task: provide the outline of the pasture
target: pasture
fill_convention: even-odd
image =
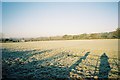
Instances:
[[[2,43],[2,72],[3,80],[22,80],[20,79],[27,80],[25,79],[34,80],[51,80],[62,79],[66,80],[77,79],[87,79],[92,78],[96,79],[101,78],[112,78],[116,79],[119,77],[119,73],[120,73],[118,69],[119,68],[118,59],[118,51],[119,53],[118,46],[118,40],[116,39],[100,39],[96,40],[75,40],[47,41],[29,42],[9,43]]]

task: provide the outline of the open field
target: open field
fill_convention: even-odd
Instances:
[[[10,43],[3,43],[2,46],[2,61],[3,79],[6,80],[12,79],[13,80],[15,79],[20,80],[30,79],[31,80],[41,80],[46,79],[44,80],[65,79],[70,79],[77,78],[75,79],[94,78],[94,79],[101,78],[112,78],[116,79],[120,76],[117,75],[120,73],[118,69],[118,68],[120,65],[118,63],[118,40],[116,39],[110,39],[106,40],[80,40],[52,41],[48,41],[30,42]]]

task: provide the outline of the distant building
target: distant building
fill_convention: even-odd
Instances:
[[[25,42],[24,38],[23,40],[22,38],[21,42]]]

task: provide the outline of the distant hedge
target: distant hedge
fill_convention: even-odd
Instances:
[[[37,41],[42,41],[57,40],[74,40],[89,39],[120,39],[120,28],[115,29],[117,30],[111,32],[97,33],[86,34],[85,32],[85,34],[75,35],[67,35],[59,36],[49,37],[45,37],[31,38],[18,38],[20,39],[16,38],[2,38],[1,37],[0,42],[22,42]]]

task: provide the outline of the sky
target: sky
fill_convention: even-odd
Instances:
[[[119,2],[119,0],[0,0],[3,2]]]
[[[70,35],[86,33],[92,33],[105,32],[114,31],[118,26],[118,3],[116,2],[3,2],[2,5],[2,32],[8,37],[35,37],[58,36],[67,34]]]
[[[2,3],[0,1],[0,32],[2,32]]]

